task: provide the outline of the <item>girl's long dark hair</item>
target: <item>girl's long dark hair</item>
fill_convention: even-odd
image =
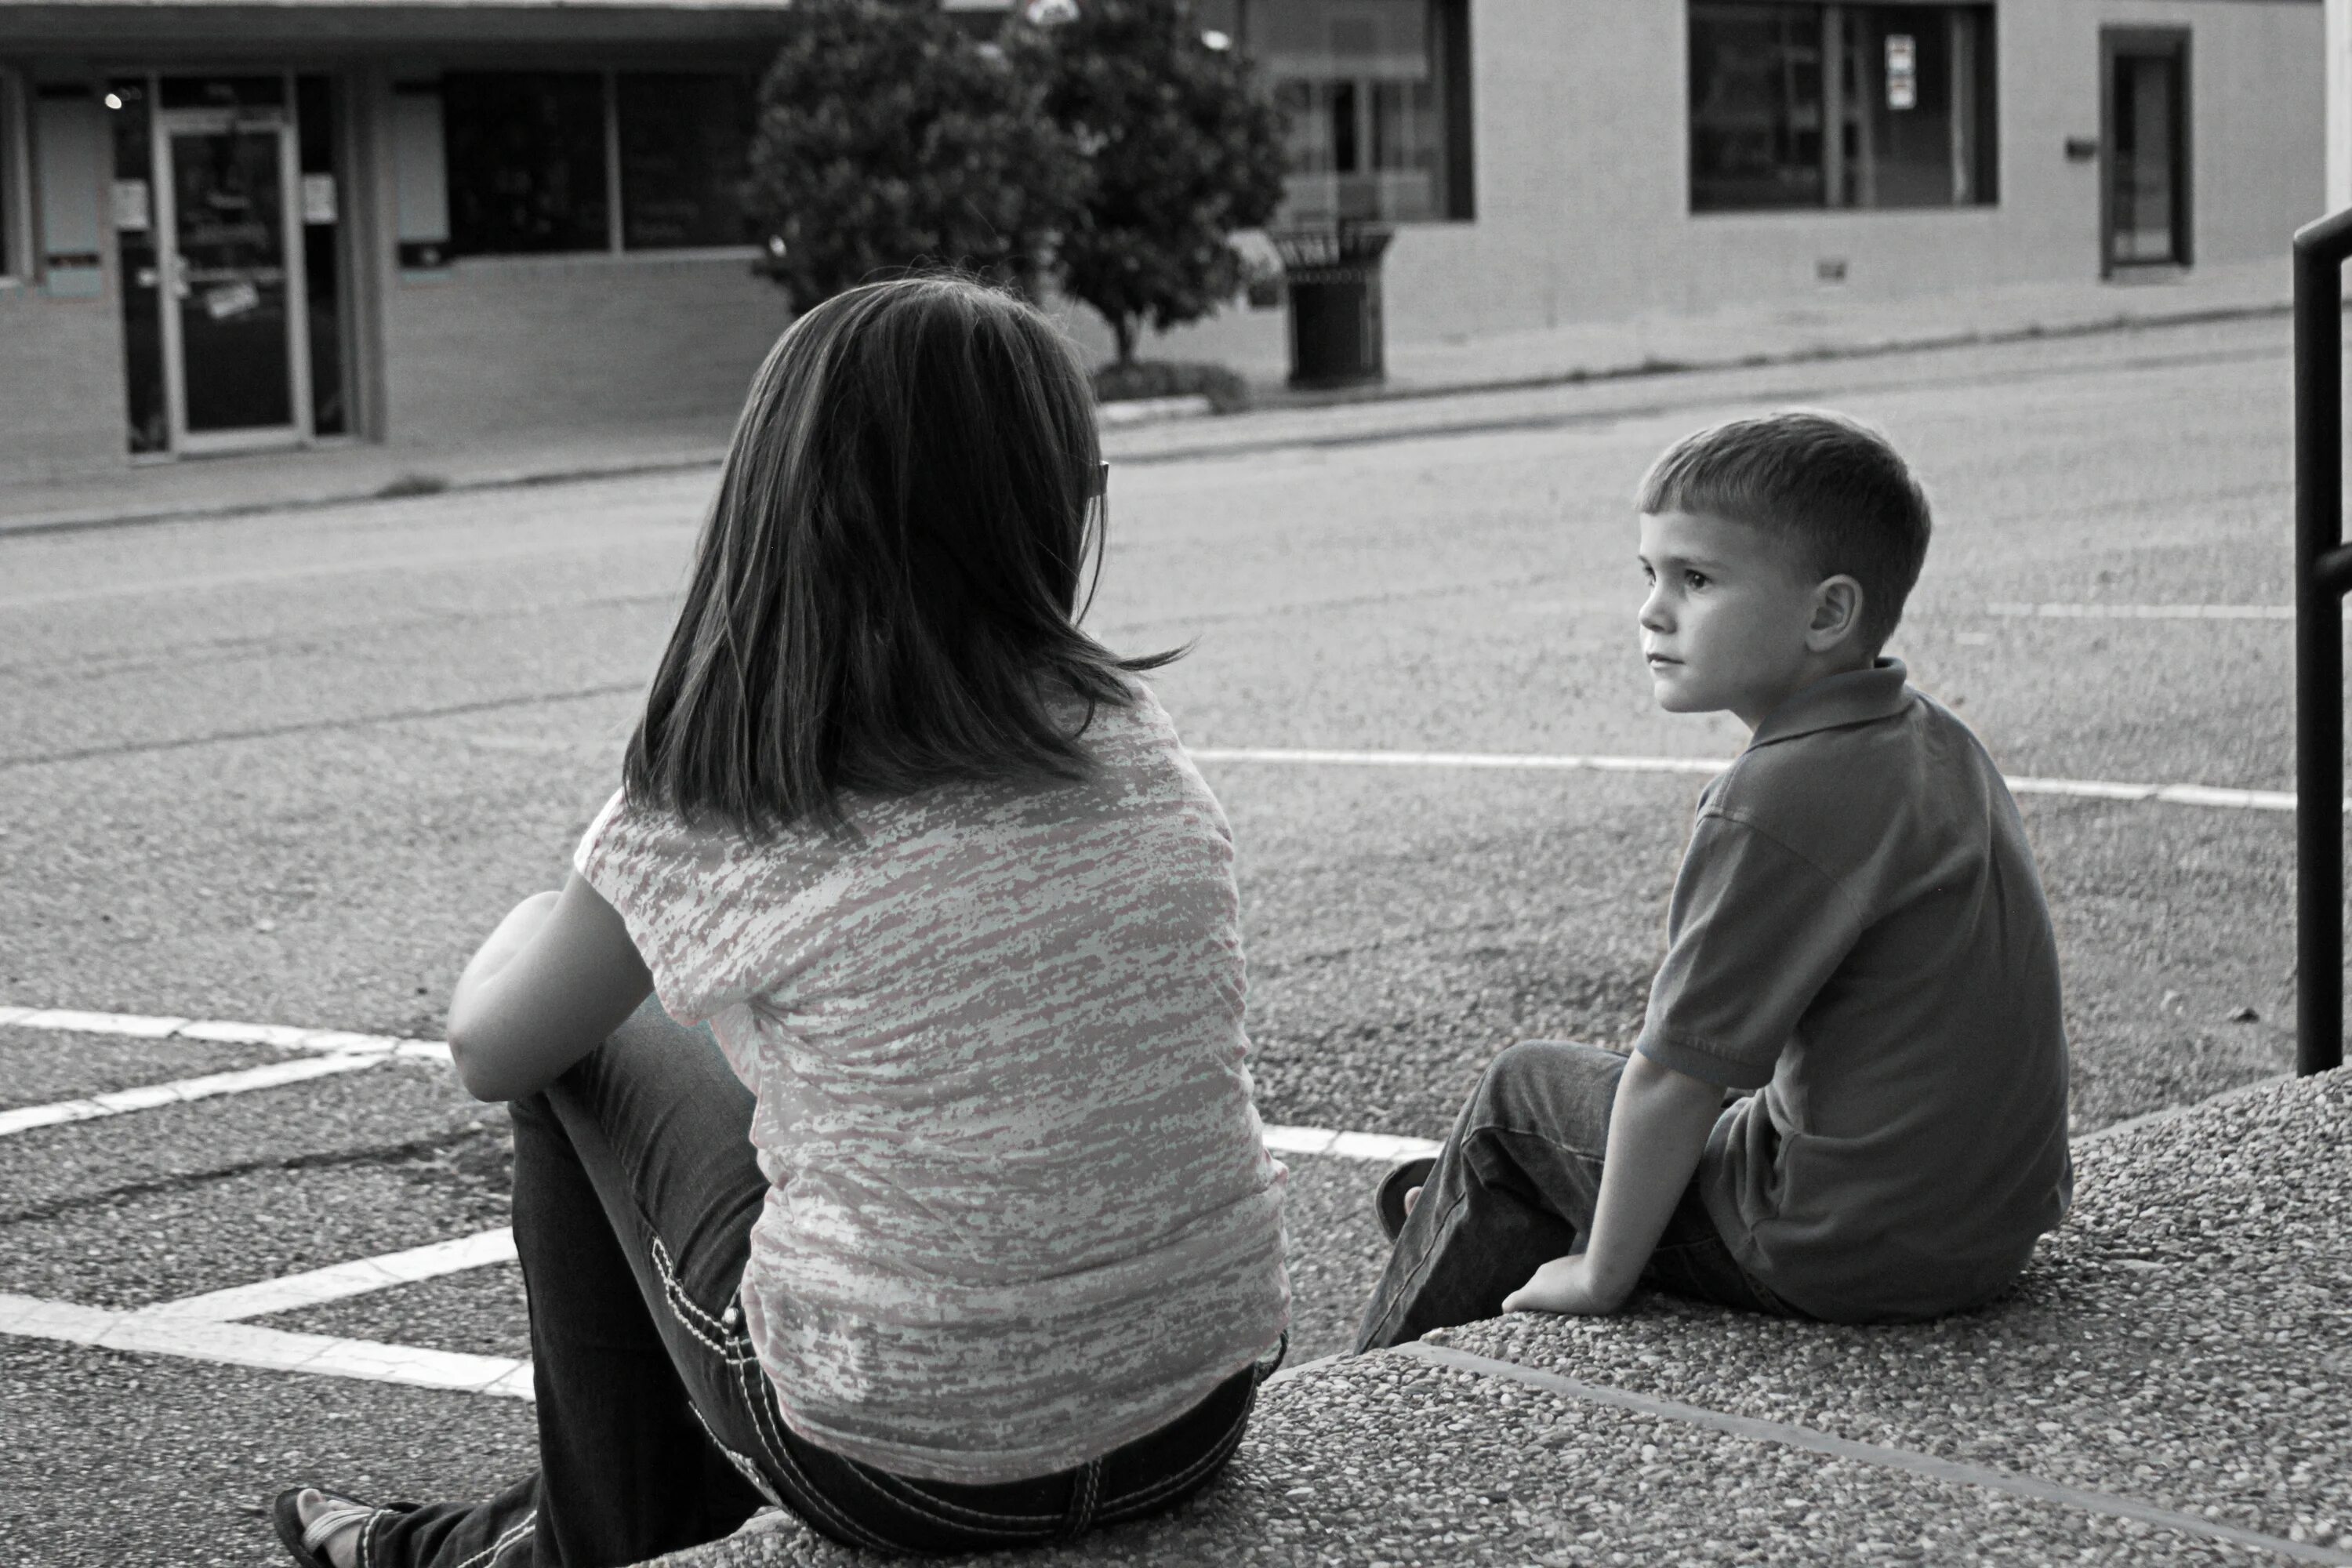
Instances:
[[[1077,628],[1081,588],[1102,545],[1093,503],[1100,462],[1092,400],[1073,351],[1047,318],[1013,297],[961,278],[925,278],[862,286],[816,305],[782,335],[761,369],[738,426],[698,545],[685,604],[655,676],[624,767],[629,797],[761,837],[801,821],[840,829],[843,791],[904,795],[949,779],[1085,775],[1090,761],[1078,738],[1097,705],[1132,700],[1122,673],[1158,667],[1176,654],[1122,660]]]

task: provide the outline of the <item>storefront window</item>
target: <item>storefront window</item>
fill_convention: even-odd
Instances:
[[[610,246],[604,79],[601,72],[447,72],[441,80],[450,249],[453,256],[604,250]]]
[[[1350,220],[1412,221],[1471,216],[1467,137],[1467,8],[1462,0],[1247,0],[1233,7],[1244,46],[1269,82],[1289,121],[1287,198],[1280,223],[1309,223]]]
[[[616,78],[617,138],[624,245],[628,249],[734,246],[751,238],[739,190],[748,172],[748,148],[753,111],[753,85],[750,78],[715,75],[623,73]]]
[[[1984,205],[1996,199],[1992,15],[1986,5],[1760,4],[1747,0],[1691,0],[1689,73],[1692,209],[1703,212],[1805,207],[1888,208]]]

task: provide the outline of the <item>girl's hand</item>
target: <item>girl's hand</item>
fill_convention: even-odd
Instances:
[[[1542,1265],[1524,1286],[1503,1300],[1504,1311],[1539,1311],[1576,1315],[1608,1315],[1621,1307],[1628,1291],[1608,1291],[1594,1276],[1588,1260],[1590,1255],[1581,1253],[1553,1259]]]

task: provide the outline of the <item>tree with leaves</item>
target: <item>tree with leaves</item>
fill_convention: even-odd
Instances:
[[[1086,168],[1078,205],[1054,248],[1054,269],[1062,290],[1097,310],[1113,330],[1120,365],[1132,363],[1140,325],[1160,331],[1206,316],[1238,290],[1244,268],[1231,235],[1266,223],[1282,201],[1285,167],[1281,113],[1259,89],[1249,64],[1222,37],[1207,37],[1191,0],[1079,0],[1076,16],[1054,26],[1014,26],[1007,33],[1007,58],[1020,74],[1045,83],[1044,110],[1076,147]]]
[[[1013,68],[1001,49],[982,47],[931,0],[793,0],[788,36],[762,81],[745,191],[748,207],[769,237],[761,269],[786,289],[799,310],[859,283],[925,265],[961,267],[1034,294],[1054,236],[1069,219],[1084,169],[1068,135],[1042,110],[1044,82]]]

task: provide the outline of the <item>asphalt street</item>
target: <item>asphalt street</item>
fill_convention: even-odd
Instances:
[[[1191,647],[1155,683],[1193,746],[1724,757],[1742,740],[1733,721],[1657,714],[1635,652],[1633,486],[1663,444],[1712,418],[1792,403],[1834,405],[1881,423],[1912,458],[1937,502],[1937,543],[1894,651],[2017,775],[2281,790],[2291,786],[2290,628],[2282,619],[2147,619],[2131,607],[2286,604],[2291,430],[2285,326],[2268,321],[1158,427],[1115,438],[1110,546],[1090,625],[1123,651]],[[458,965],[513,900],[557,881],[577,835],[613,787],[634,700],[665,633],[711,476],[700,472],[0,541],[0,1002],[433,1036]],[[1528,1035],[1626,1042],[1637,1027],[1697,776],[1206,763],[1238,840],[1261,1108],[1268,1122],[1435,1136],[1487,1057]],[[135,1306],[464,1235],[502,1220],[501,1121],[424,1065],[394,1064],[341,1078],[0,1138],[0,1290],[96,1306]],[[12,1435],[0,1464],[0,1562],[258,1564],[276,1553],[254,1509],[277,1486],[320,1478],[389,1498],[483,1490],[530,1463],[528,1407],[516,1402],[0,1340]],[[2022,803],[2058,922],[2084,1130],[2284,1071],[2289,1058],[2291,816],[2032,795]],[[1302,1359],[1338,1347],[1379,1259],[1363,1164],[1297,1160],[1292,1219]],[[272,1324],[483,1354],[521,1353],[520,1293],[509,1265],[354,1298]],[[278,1059],[278,1052],[0,1030],[0,1109]]]

